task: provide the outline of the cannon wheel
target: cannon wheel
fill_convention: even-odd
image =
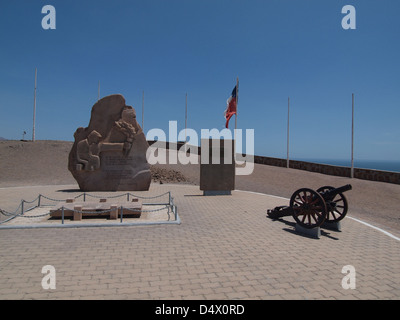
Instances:
[[[337,222],[341,220],[346,216],[348,209],[348,205],[347,200],[343,193],[339,193],[332,199],[328,199],[326,200],[327,208],[328,211],[326,220],[329,222]],[[316,190],[319,193],[329,190],[335,189],[334,187],[328,186],[324,186]],[[336,205],[333,207],[329,205],[329,201],[333,201]]]
[[[311,189],[306,188],[302,188],[294,192],[290,200],[290,206],[293,211],[293,217],[298,224],[308,229],[311,229],[319,226],[325,221],[327,214],[326,204],[324,200],[321,195],[317,192]]]

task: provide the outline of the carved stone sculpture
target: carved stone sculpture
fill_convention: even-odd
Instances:
[[[85,128],[79,127],[74,134],[75,141],[69,155],[68,168],[78,183],[81,191],[131,191],[148,190],[151,182],[150,167],[146,158],[146,151],[149,146],[142,129],[137,122],[135,110],[130,106],[126,106],[124,96],[116,94],[102,98],[92,108],[89,126]]]

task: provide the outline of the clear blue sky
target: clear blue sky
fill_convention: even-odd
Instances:
[[[168,120],[177,120],[179,129],[184,128],[185,93],[188,94],[188,126],[200,133],[201,128],[223,128],[225,104],[239,76],[240,82],[238,128],[255,130],[255,154],[286,158],[287,98],[291,100],[290,152],[292,158],[322,158],[349,159],[351,150],[351,94],[355,93],[355,159],[400,160],[400,2],[396,0],[328,0],[167,0],[117,1],[1,0],[0,8],[0,136],[9,139],[21,139],[23,131],[27,131],[26,139],[32,137],[34,70],[38,68],[36,139],[72,140],[75,129],[89,124],[91,106],[97,101],[98,80],[101,84],[101,96],[117,93],[123,94],[128,105],[135,106],[140,123],[143,89],[145,93],[145,132],[152,128],[168,130]],[[49,4],[56,8],[56,30],[42,30],[42,7]],[[341,25],[343,5],[356,7],[356,30],[344,30]],[[235,125],[232,117],[230,129]]]

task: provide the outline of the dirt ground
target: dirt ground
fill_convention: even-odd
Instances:
[[[307,187],[315,190],[322,186],[328,185],[338,187],[350,183],[354,189],[345,193],[349,204],[349,215],[382,228],[397,235],[400,233],[400,185],[325,175],[306,171],[255,164],[253,174],[246,176],[236,176],[235,186],[237,190],[242,190],[265,193],[282,197],[288,198],[299,188]],[[8,187],[38,185],[72,184],[77,183],[67,169],[68,155],[73,143],[68,141],[0,141],[0,187],[4,188]],[[186,183],[199,185],[200,169],[199,164],[183,165],[177,164],[175,165],[156,165],[152,166],[153,183]]]

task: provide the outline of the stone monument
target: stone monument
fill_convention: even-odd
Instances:
[[[81,191],[133,191],[148,190],[151,182],[150,166],[146,158],[146,151],[149,146],[142,129],[137,122],[135,109],[126,105],[124,97],[118,94],[114,94],[103,98],[95,103],[92,108],[90,121],[87,128],[79,127],[74,134],[75,141],[69,155],[68,168],[78,183]]]
[[[214,195],[231,195],[231,191],[235,189],[235,170],[234,147],[234,140],[226,139],[201,139],[201,154],[200,177],[200,188],[205,196]]]

